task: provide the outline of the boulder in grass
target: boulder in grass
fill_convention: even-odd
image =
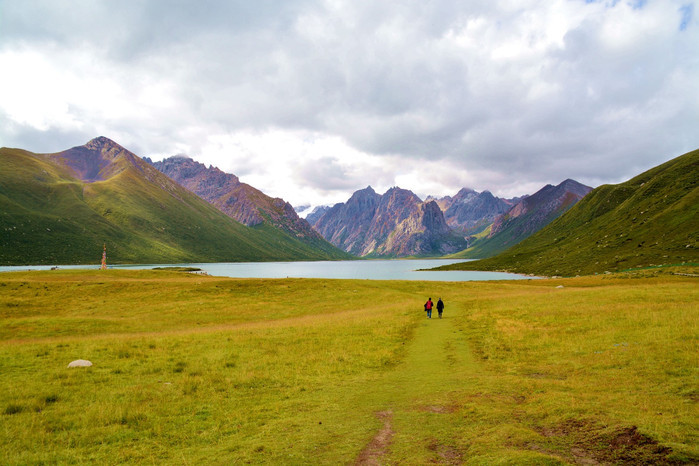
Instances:
[[[69,362],[68,368],[77,367],[88,367],[93,366],[91,362],[87,360],[79,359],[80,360],[75,360],[70,363]]]

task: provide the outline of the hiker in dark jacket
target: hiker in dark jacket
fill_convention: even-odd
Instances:
[[[444,308],[444,304],[441,298],[441,296],[438,300],[437,305],[438,314],[440,319],[442,318],[442,313]]]

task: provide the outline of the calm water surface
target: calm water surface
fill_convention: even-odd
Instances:
[[[210,275],[240,278],[312,278],[390,280],[451,281],[499,280],[530,279],[534,277],[515,274],[495,272],[461,271],[416,271],[420,269],[427,269],[464,261],[449,259],[418,259],[416,260],[367,260],[343,261],[238,263],[154,264],[130,265],[112,265],[109,269],[151,269],[156,267],[179,266],[189,266],[199,268]],[[6,266],[0,267],[0,271],[49,270],[52,266]],[[60,266],[59,269],[99,269],[99,265],[93,266]]]

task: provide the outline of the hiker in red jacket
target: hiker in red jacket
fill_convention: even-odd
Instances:
[[[433,306],[433,302],[431,300],[431,296],[427,301],[424,306],[427,313],[427,317],[431,319],[432,310]]]

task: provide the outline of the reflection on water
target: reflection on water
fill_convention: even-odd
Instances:
[[[227,263],[169,264],[113,265],[108,267],[112,269],[151,269],[157,267],[177,266],[196,267],[210,275],[240,278],[312,278],[390,280],[452,281],[501,280],[529,279],[533,277],[522,275],[496,272],[462,271],[416,271],[420,269],[427,269],[464,261],[451,259],[417,259],[415,260],[366,260],[344,261],[296,262]],[[14,266],[12,267],[0,267],[0,271],[50,270],[53,266]],[[59,269],[99,269],[99,264],[92,266],[60,266]]]

